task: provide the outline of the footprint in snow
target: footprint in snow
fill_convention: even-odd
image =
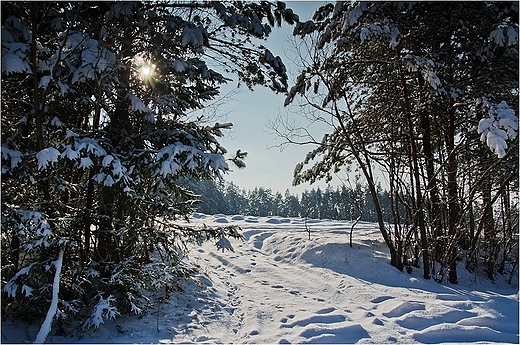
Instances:
[[[386,317],[393,318],[397,318],[410,313],[417,310],[425,310],[425,304],[421,302],[403,302],[395,307],[391,310],[388,312],[382,314]]]
[[[294,321],[289,324],[282,324],[281,327],[284,328],[292,328],[296,326],[305,327],[309,325],[318,324],[329,324],[329,325],[337,323],[341,323],[346,321],[346,317],[344,315],[332,314],[325,315],[313,315],[307,318],[302,319]]]
[[[336,310],[336,308],[332,307],[323,309],[317,311],[316,314],[328,314]]]
[[[381,296],[374,299],[370,301],[373,302],[371,303],[377,304],[381,303],[390,299],[392,299],[395,297],[387,296]]]

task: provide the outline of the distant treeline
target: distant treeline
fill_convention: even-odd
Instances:
[[[191,190],[200,195],[201,204],[197,205],[197,210],[202,213],[211,214],[221,213],[226,214],[237,214],[259,216],[304,217],[319,219],[354,220],[361,216],[360,220],[373,222],[377,221],[372,199],[367,188],[359,184],[353,187],[343,186],[335,189],[329,186],[323,190],[319,188],[304,191],[301,195],[293,195],[287,190],[283,195],[279,192],[274,192],[270,189],[260,187],[250,190],[241,189],[232,182],[218,182],[206,180],[186,182]],[[389,194],[379,186],[378,191],[385,221],[392,221]]]

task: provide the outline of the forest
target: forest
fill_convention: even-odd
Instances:
[[[284,2],[167,2],[1,2],[2,7],[1,134],[2,314],[32,321],[46,319],[37,340],[44,342],[53,320],[77,316],[85,328],[98,328],[102,321],[126,313],[140,314],[151,305],[146,292],[153,290],[175,291],[180,278],[192,276],[197,270],[186,262],[187,244],[214,241],[219,249],[229,248],[229,239],[243,239],[238,225],[200,226],[178,222],[196,211],[375,221],[390,255],[390,265],[401,271],[412,266],[422,269],[422,278],[457,284],[459,267],[494,280],[496,276],[518,271],[518,152],[518,2],[338,2],[319,6],[310,21],[304,21]],[[295,166],[293,185],[329,180],[338,172],[353,172],[361,177],[354,187],[307,191],[299,197],[259,188],[246,192],[222,181],[233,167],[245,167],[245,152],[223,148],[220,140],[234,124],[218,122],[198,112],[219,98],[222,86],[235,78],[244,88],[264,87],[286,96],[283,106],[302,121],[278,121],[274,129],[284,145],[312,144],[314,148]],[[271,32],[281,26],[292,26],[296,74],[291,76],[284,60],[265,47]],[[308,127],[318,123],[327,129],[319,139],[309,135]],[[380,169],[389,187],[383,191],[376,182],[374,169]]]
[[[324,191],[319,188],[303,191],[301,196],[291,194],[287,189],[283,196],[280,192],[274,192],[268,188],[259,187],[252,190],[241,189],[232,182],[218,182],[211,180],[185,182],[194,192],[200,196],[200,202],[196,207],[197,211],[207,214],[245,215],[260,216],[296,217],[318,219],[353,220],[357,219],[370,222],[376,222],[377,218],[368,187],[358,184],[353,188],[344,186],[334,189],[329,185]],[[390,199],[389,193],[378,186],[378,198],[382,206],[383,217],[386,223],[392,221]]]

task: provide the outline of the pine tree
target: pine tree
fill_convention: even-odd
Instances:
[[[177,220],[188,217],[198,200],[195,193],[180,183],[182,179],[220,179],[228,170],[228,160],[240,164],[245,155],[238,150],[236,157],[225,158],[227,150],[219,144],[219,138],[232,124],[206,124],[203,118],[190,118],[190,111],[202,108],[219,95],[220,85],[229,81],[228,75],[235,75],[249,87],[260,83],[282,93],[287,87],[287,75],[281,59],[253,41],[267,38],[273,27],[283,22],[294,23],[299,19],[282,3],[161,2],[2,2],[2,264],[3,312],[15,312],[27,318],[39,318],[46,312],[54,274],[53,263],[61,252],[63,259],[57,317],[66,317],[84,310],[93,312],[84,325],[98,327],[103,320],[100,315],[111,317],[126,311],[144,312],[148,302],[142,294],[144,290],[161,288],[170,293],[178,284],[177,279],[193,271],[181,261],[188,243],[214,239],[218,246],[224,236],[241,238],[236,228],[199,228],[179,224]]]

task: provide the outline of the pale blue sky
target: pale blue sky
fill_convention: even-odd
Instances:
[[[275,120],[278,115],[287,116],[304,125],[303,120],[283,106],[285,98],[283,94],[276,94],[266,88],[258,87],[252,92],[244,87],[236,89],[237,83],[236,79],[224,88],[222,94],[230,91],[238,93],[219,107],[218,112],[226,115],[225,120],[234,123],[233,130],[221,142],[231,153],[239,149],[248,152],[245,169],[239,170],[233,167],[233,171],[224,178],[233,182],[241,188],[248,190],[257,187],[269,188],[276,192],[284,193],[287,188],[294,194],[301,194],[305,189],[309,190],[318,186],[325,188],[325,183],[319,183],[312,185],[306,184],[296,187],[292,187],[293,173],[295,166],[304,159],[306,155],[313,147],[308,145],[304,146],[289,145],[282,150],[274,146],[282,142],[271,130],[269,123]],[[280,56],[287,67],[289,78],[289,88],[293,84],[294,76],[297,72],[289,59],[290,51],[289,37],[292,32],[293,26],[283,25],[283,28],[275,28],[269,38],[264,44],[272,51],[275,56]],[[316,8],[327,2],[309,1],[286,1],[287,7],[291,8],[300,16],[300,20],[306,20],[311,18]],[[323,129],[315,128],[313,130],[319,140],[325,133]],[[341,182],[336,179],[332,185],[337,186]]]

